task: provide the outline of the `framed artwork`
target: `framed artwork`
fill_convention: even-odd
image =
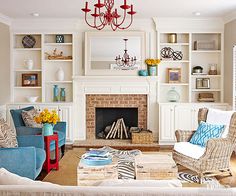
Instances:
[[[210,89],[210,78],[196,78],[196,89]]]
[[[39,74],[35,73],[30,74],[32,73],[28,74],[22,74],[22,86],[38,86],[38,75]]]
[[[181,68],[168,68],[167,71],[168,77],[167,75],[168,81],[168,83],[180,83],[181,81]]]

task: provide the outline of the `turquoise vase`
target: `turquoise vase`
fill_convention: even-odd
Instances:
[[[61,88],[60,95],[60,101],[65,102],[66,100],[66,95],[65,88]]]
[[[53,92],[53,100],[54,102],[58,102],[59,100],[59,90],[58,85],[54,85]]]
[[[156,76],[157,74],[157,66],[152,66],[148,65],[148,70],[149,76]]]
[[[49,123],[44,123],[43,126],[42,131],[42,135],[45,136],[53,135],[53,125]]]

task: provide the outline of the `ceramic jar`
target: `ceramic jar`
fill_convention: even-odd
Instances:
[[[26,67],[28,70],[32,70],[33,68],[34,63],[33,60],[29,59],[28,60],[24,60],[24,63]]]
[[[63,81],[64,79],[64,72],[62,68],[61,67],[57,70],[56,74],[56,77],[58,81]]]

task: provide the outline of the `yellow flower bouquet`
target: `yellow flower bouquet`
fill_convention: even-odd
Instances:
[[[48,109],[44,109],[39,115],[34,118],[35,122],[39,124],[43,124],[42,133],[45,136],[52,135],[53,133],[53,127],[56,123],[60,121],[60,119],[58,115],[55,110],[52,110],[51,113]]]
[[[145,62],[147,65],[152,66],[156,66],[162,61],[159,59],[146,59]]]

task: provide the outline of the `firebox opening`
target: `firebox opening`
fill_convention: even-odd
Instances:
[[[96,124],[95,122],[96,128],[95,126],[96,132],[96,138],[99,139],[105,139],[107,134],[105,130],[115,122],[117,122],[118,119],[123,119],[123,121],[127,130],[131,127],[138,127],[138,108],[119,108],[115,107],[117,108],[96,108]],[[125,136],[123,139],[127,139]]]

